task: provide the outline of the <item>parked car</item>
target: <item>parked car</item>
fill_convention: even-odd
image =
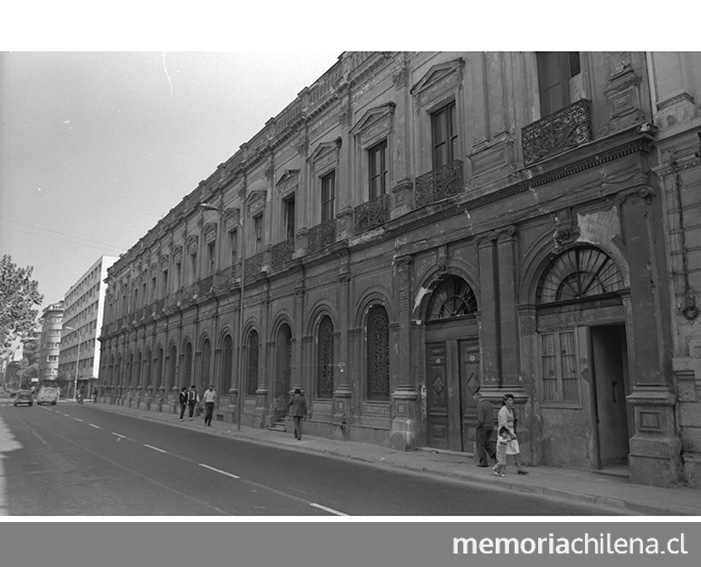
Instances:
[[[56,405],[59,398],[59,391],[57,387],[46,386],[42,386],[39,391],[36,400],[38,405],[49,404]]]
[[[33,405],[33,398],[31,390],[19,390],[15,396],[14,405],[15,407],[21,404],[25,404],[31,406]]]

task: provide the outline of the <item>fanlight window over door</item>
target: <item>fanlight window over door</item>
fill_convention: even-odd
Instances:
[[[613,260],[603,252],[593,247],[582,247],[572,249],[556,257],[545,271],[540,281],[537,293],[537,300],[539,304],[576,300],[602,295],[617,291],[623,288],[623,280]]]
[[[441,281],[430,296],[427,307],[427,320],[434,320],[451,318],[473,314],[477,309],[477,303],[475,295],[469,284],[462,279],[456,276],[450,276]]]

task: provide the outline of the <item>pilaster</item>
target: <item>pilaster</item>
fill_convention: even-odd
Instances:
[[[396,389],[391,395],[392,420],[390,438],[390,447],[400,450],[412,450],[416,448],[418,431],[420,430],[419,410],[418,403],[419,398],[416,386],[416,377],[411,371],[412,356],[409,346],[411,337],[411,299],[413,295],[412,277],[413,259],[408,255],[397,260],[396,265],[397,275],[395,292],[399,298],[399,317],[397,333],[398,338],[397,342],[398,348]]]

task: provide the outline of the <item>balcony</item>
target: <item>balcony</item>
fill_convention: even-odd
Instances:
[[[336,219],[331,219],[315,226],[308,231],[308,253],[314,253],[332,244],[336,241]]]
[[[369,231],[382,225],[390,219],[389,206],[389,195],[382,195],[359,206],[354,209],[354,231],[356,235]]]
[[[261,252],[250,257],[245,259],[245,275],[244,273],[245,282],[248,282],[252,280],[261,272],[263,265],[264,252]]]
[[[202,279],[197,282],[197,295],[200,297],[204,296],[208,294],[213,290],[214,282],[214,275],[210,275]]]
[[[277,244],[272,247],[272,253],[271,264],[272,268],[275,268],[283,266],[288,263],[292,259],[295,249],[295,242],[294,238],[292,238]]]
[[[522,143],[524,158],[524,165],[528,166],[547,158],[555,156],[577,147],[592,140],[591,118],[591,102],[586,99],[581,99],[573,104],[551,115],[524,127],[522,131]]]
[[[421,207],[458,194],[463,190],[463,161],[456,160],[442,167],[416,178],[416,185],[415,194],[417,207]]]

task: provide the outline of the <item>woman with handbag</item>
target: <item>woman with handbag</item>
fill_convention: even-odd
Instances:
[[[514,396],[511,394],[505,394],[503,397],[503,405],[498,414],[498,424],[497,431],[500,431],[502,427],[506,427],[510,435],[511,439],[506,446],[506,455],[513,455],[514,461],[518,474],[527,475],[528,473],[524,467],[520,457],[520,450],[514,427],[515,422],[514,407]]]

